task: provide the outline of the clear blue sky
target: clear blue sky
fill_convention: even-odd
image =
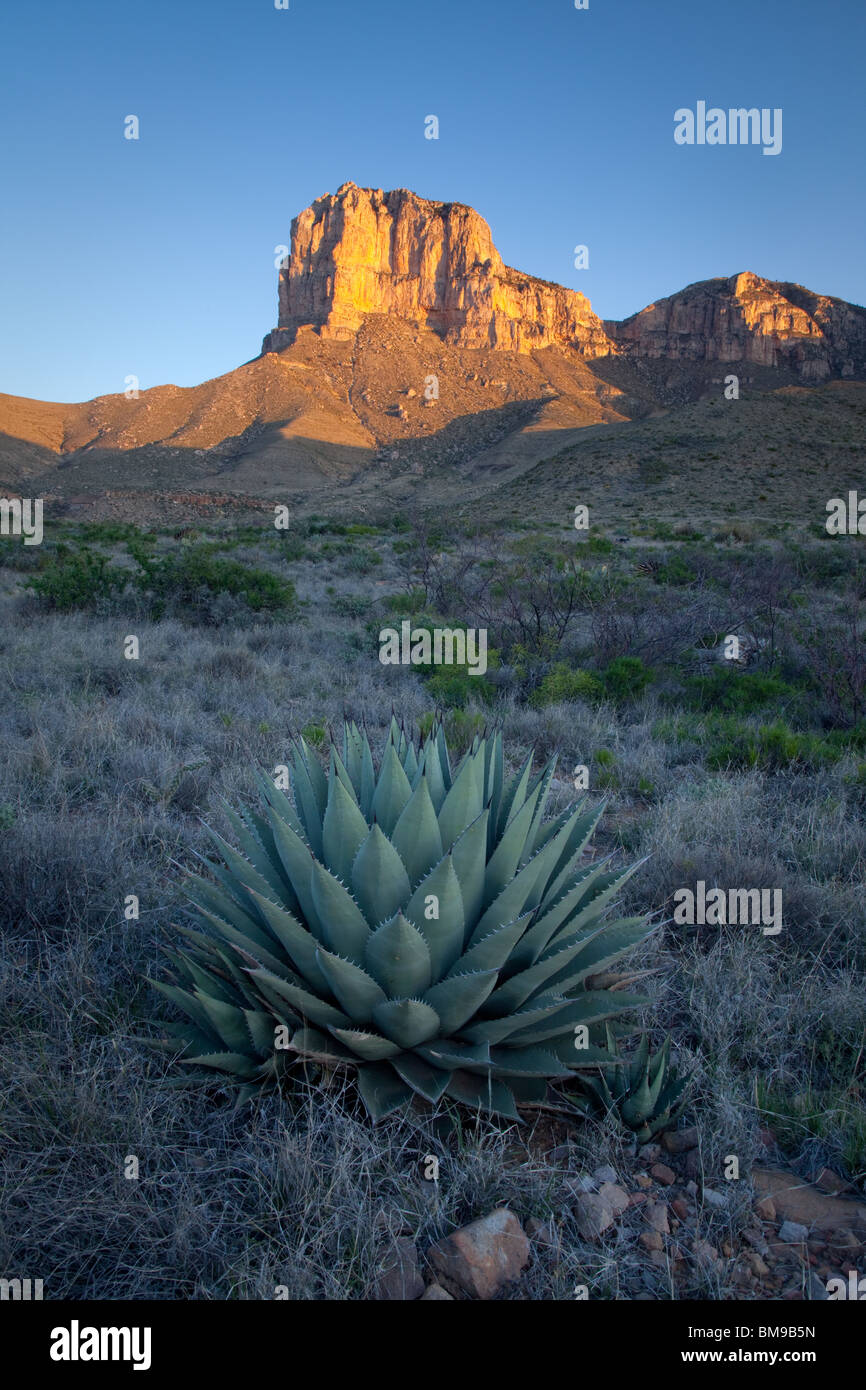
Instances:
[[[7,0],[0,19],[0,392],[72,401],[121,390],[129,373],[145,388],[165,382],[189,386],[253,358],[278,315],[274,246],[288,241],[291,218],[316,197],[347,181],[471,204],[488,220],[506,263],[584,291],[602,317],[620,318],[693,281],[748,269],[863,304],[866,299],[864,188],[866,5],[860,0],[597,0],[578,12],[571,0],[291,0],[287,12],[264,0]],[[752,147],[677,147],[672,113],[700,100],[722,107],[783,108],[783,151],[773,158]],[[123,139],[123,120],[139,116],[141,140]],[[440,117],[440,140],[424,139],[424,117]],[[589,246],[590,269],[575,270],[573,248]]]

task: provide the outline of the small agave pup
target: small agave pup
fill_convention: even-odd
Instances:
[[[441,724],[417,748],[393,720],[377,776],[368,740],[353,723],[344,726],[342,756],[332,747],[327,775],[301,738],[293,751],[292,800],[261,776],[262,812],[228,813],[238,849],[211,832],[224,864],[209,865],[213,879],[192,876],[188,889],[197,927],[182,929],[188,947],[171,954],[184,986],[158,986],[188,1016],[161,1045],[184,1052],[183,1061],[230,1075],[246,1094],[299,1059],[356,1070],[360,1093],[374,1120],[418,1097],[434,1103],[442,1096],[516,1120],[518,1104],[543,1101],[549,1081],[570,1077],[576,1069],[618,1064],[605,1046],[605,1022],[647,1001],[619,990],[592,989],[587,982],[650,932],[645,918],[602,921],[610,901],[635,868],[608,872],[602,862],[585,862],[584,853],[603,810],[580,803],[547,822],[543,817],[555,762],[531,778],[532,757],[511,778],[505,775],[501,734],[478,739],[453,772]]]
[[[650,1054],[648,1038],[644,1034],[633,1062],[623,1065],[612,1077],[581,1075],[579,1083],[589,1096],[569,1096],[574,1104],[585,1113],[592,1108],[602,1113],[617,1115],[625,1126],[635,1132],[638,1142],[647,1143],[657,1134],[672,1127],[683,1111],[690,1077],[678,1078],[670,1064],[670,1039],[666,1040],[661,1050],[653,1058]],[[612,1053],[616,1051],[616,1041],[608,1027],[606,1044]]]

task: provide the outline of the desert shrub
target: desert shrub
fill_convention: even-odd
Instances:
[[[257,613],[286,613],[295,607],[295,589],[292,583],[265,570],[220,557],[213,545],[202,545],[157,557],[148,555],[139,547],[129,547],[139,569],[133,580],[136,589],[147,601],[149,610],[156,616],[161,616],[169,604],[178,607],[182,613],[196,612],[201,616],[206,599],[227,594]]]
[[[751,713],[773,702],[791,702],[802,698],[802,693],[777,676],[738,671],[729,667],[716,666],[704,673],[688,678],[685,683],[687,701],[695,708],[743,714]]]
[[[707,722],[705,764],[714,771],[729,768],[774,771],[800,766],[815,768],[829,764],[838,756],[826,739],[812,733],[796,731],[782,720],[760,725],[750,724],[733,716],[719,716]]]
[[[640,657],[620,656],[611,661],[602,674],[602,681],[606,692],[612,699],[620,701],[636,698],[643,692],[652,679],[652,673],[644,664]]]
[[[68,612],[80,609],[98,611],[109,607],[126,590],[130,577],[129,573],[112,564],[106,556],[94,552],[86,547],[76,550],[62,544],[57,547],[54,557],[42,572],[28,580],[28,587],[45,607],[53,611]]]
[[[473,675],[466,666],[442,666],[433,667],[425,682],[428,695],[438,703],[448,708],[462,708],[474,701],[491,702],[494,697],[494,688],[482,675]]]
[[[605,688],[603,682],[590,672],[582,669],[573,669],[564,663],[557,663],[544,677],[540,684],[530,697],[530,704],[538,709],[553,704],[578,700],[597,701],[605,697]]]

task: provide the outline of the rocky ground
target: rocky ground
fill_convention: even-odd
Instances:
[[[530,1217],[523,1225],[507,1207],[499,1207],[420,1252],[408,1230],[389,1230],[383,1241],[381,1271],[373,1295],[379,1300],[439,1300],[521,1298],[521,1281],[526,1270],[539,1261],[555,1266],[562,1253],[565,1217],[574,1220],[591,1264],[603,1250],[618,1262],[620,1298],[655,1301],[659,1274],[669,1285],[672,1298],[694,1296],[695,1275],[715,1285],[722,1300],[827,1301],[829,1280],[840,1278],[848,1291],[849,1275],[863,1269],[866,1243],[866,1203],[855,1199],[847,1183],[825,1167],[813,1185],[779,1167],[757,1167],[742,1182],[750,1190],[746,1202],[725,1183],[710,1187],[703,1174],[701,1137],[695,1126],[665,1133],[660,1141],[634,1148],[628,1168],[607,1164],[566,1179],[567,1210],[546,1220]],[[575,1150],[566,1139],[544,1155],[551,1168],[572,1169]],[[591,1282],[575,1285],[575,1299],[593,1298]],[[776,1141],[764,1130],[768,1163],[772,1161]]]

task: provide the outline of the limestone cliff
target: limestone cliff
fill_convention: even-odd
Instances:
[[[489,226],[479,214],[463,204],[433,202],[402,188],[388,193],[346,183],[333,195],[324,195],[293,220],[290,255],[279,276],[279,327],[264,340],[263,351],[278,351],[294,342],[299,328],[310,325],[323,337],[350,338],[371,314],[389,314],[431,329],[456,347],[501,349],[523,353],[556,345],[572,347],[589,360],[617,351],[583,294],[507,268],[494,245]]]
[[[670,298],[662,299],[622,322],[607,322],[604,326],[628,356],[694,362],[746,362],[792,370],[804,381],[822,381],[832,377],[863,377],[866,373],[866,309],[811,292],[796,284],[771,282],[748,272],[726,279],[716,279],[693,284]]]

